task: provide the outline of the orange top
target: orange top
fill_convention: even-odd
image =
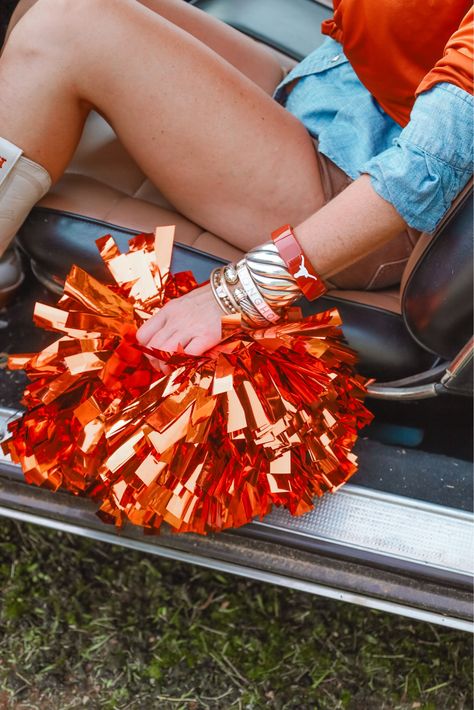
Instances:
[[[389,115],[402,126],[408,123],[416,95],[441,82],[449,82],[472,94],[473,88],[473,31],[474,19],[472,3],[466,0],[360,0],[334,0],[334,17],[322,23],[322,32],[342,44],[346,55],[360,80]]]

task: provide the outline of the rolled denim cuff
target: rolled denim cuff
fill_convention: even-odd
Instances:
[[[391,203],[411,228],[432,233],[472,174],[474,141],[473,136],[474,101],[472,96],[456,86],[443,82],[420,95],[415,102],[409,123],[394,141],[394,145],[368,161],[359,172],[369,174],[373,188],[383,198]]]

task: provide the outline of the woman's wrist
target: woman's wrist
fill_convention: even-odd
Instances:
[[[326,287],[306,257],[289,225],[286,225],[272,234],[273,240],[251,249],[236,265],[232,263],[214,270],[211,276],[210,282],[213,294],[222,311],[228,314],[240,312],[245,323],[254,327],[264,327],[278,322],[286,309],[304,294],[312,300],[325,292]]]

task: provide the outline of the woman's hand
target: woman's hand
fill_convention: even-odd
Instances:
[[[222,312],[213,295],[209,285],[205,285],[177,299],[170,301],[155,315],[138,329],[137,338],[140,344],[150,348],[154,348],[173,353],[181,345],[186,353],[194,355],[200,355],[218,343],[221,338],[221,320]],[[164,362],[150,357],[152,365],[166,374],[170,371],[168,367]]]

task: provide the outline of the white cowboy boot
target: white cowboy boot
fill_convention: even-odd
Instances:
[[[22,150],[5,139],[0,138],[0,307],[5,304],[17,289],[23,280],[23,275],[19,256],[15,249],[10,245],[19,228],[26,218],[34,204],[50,189],[51,181],[49,173],[40,165],[22,155]]]

